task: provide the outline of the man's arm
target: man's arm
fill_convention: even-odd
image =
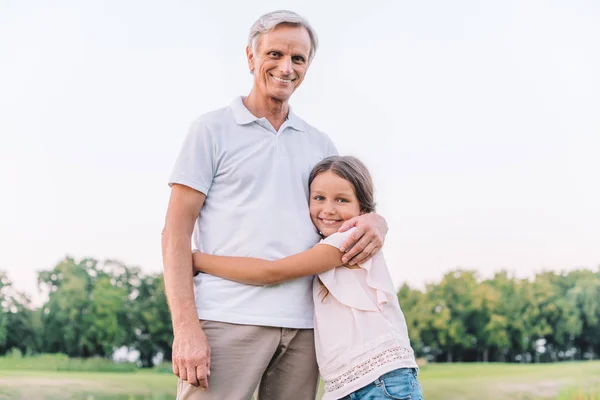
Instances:
[[[172,350],[174,374],[193,385],[208,389],[208,378],[210,367],[210,349],[196,313],[192,275],[191,238],[195,222],[204,203],[206,196],[202,193],[183,185],[173,184],[162,235],[162,248],[164,271],[165,290],[172,318],[174,337]]]
[[[223,256],[218,256],[197,252],[193,254],[194,269],[227,279],[243,283],[257,285],[265,285],[274,284],[289,280],[312,275],[320,273],[343,264],[341,260],[343,254],[337,248],[327,244],[321,244],[303,252],[277,260],[267,260],[255,258]]]
[[[387,224],[384,218],[377,214],[373,213],[358,216],[346,221],[340,228],[338,232],[345,232],[353,227],[357,228],[340,248],[340,251],[347,253],[342,257],[342,261],[351,265],[361,264],[369,259],[383,247],[388,228]]]

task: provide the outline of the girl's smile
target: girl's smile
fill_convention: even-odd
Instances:
[[[350,182],[330,171],[326,171],[317,175],[312,182],[310,189],[310,213],[312,222],[322,234],[326,237],[338,231],[344,222],[361,214],[360,209],[360,205],[355,193],[353,186]]]

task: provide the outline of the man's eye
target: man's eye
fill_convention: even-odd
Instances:
[[[304,63],[305,59],[303,57],[299,56],[295,56],[294,58],[293,56],[293,61],[299,63]]]
[[[268,53],[270,56],[274,57],[278,57],[280,54],[281,53],[274,51],[272,51]]]

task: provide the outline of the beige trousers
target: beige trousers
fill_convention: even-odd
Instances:
[[[294,329],[234,324],[212,321],[200,321],[211,348],[211,372],[208,391],[203,391],[180,379],[178,383],[177,400],[250,400],[256,389],[259,400],[315,400],[318,382],[318,368],[316,362],[313,329]]]

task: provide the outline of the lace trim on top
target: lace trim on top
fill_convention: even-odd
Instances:
[[[337,390],[354,381],[366,375],[376,369],[397,360],[413,358],[413,353],[412,349],[401,347],[394,347],[381,352],[371,357],[367,360],[345,372],[341,375],[333,379],[324,381],[324,388],[326,392],[331,392]]]
[[[368,350],[372,350],[385,343],[394,340],[394,344],[399,342],[395,340],[393,334],[386,334],[372,341],[365,344],[359,348],[355,348],[352,352],[347,352],[343,357],[338,357],[335,361],[331,362],[325,367],[320,369],[321,376],[331,376],[331,374],[337,372],[343,367],[351,364],[354,359],[363,354]]]

